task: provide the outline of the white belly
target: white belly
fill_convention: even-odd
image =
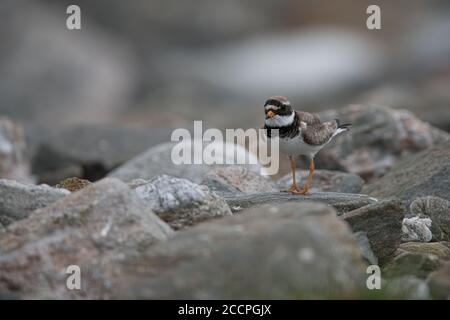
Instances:
[[[305,143],[301,137],[291,139],[280,139],[280,151],[288,155],[296,157],[302,155],[309,157],[310,159],[314,158],[315,154],[322,149],[323,145],[317,146],[312,146]]]

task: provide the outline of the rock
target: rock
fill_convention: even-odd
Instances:
[[[73,192],[80,190],[86,187],[91,184],[91,182],[87,180],[74,177],[72,178],[68,178],[62,181],[55,186],[57,188],[62,188],[70,191]]]
[[[210,191],[208,187],[195,184],[185,179],[174,178],[166,175],[157,176],[145,183],[137,186],[135,190],[138,196],[146,203],[149,208],[170,225],[173,229],[177,230],[185,228],[206,220],[232,214],[226,202],[214,193]]]
[[[301,204],[295,203],[286,203],[278,205],[266,205],[251,209],[242,214],[208,222],[178,233],[170,240],[151,249],[140,264],[147,267],[139,269],[143,274],[135,275],[135,279],[122,282],[129,284],[126,298],[153,299],[287,299],[344,297],[349,298],[356,295],[359,290],[365,288],[365,268],[360,251],[348,227],[337,218],[335,210],[322,204],[305,202]]]
[[[320,114],[322,120],[326,120],[338,118],[343,121],[352,123],[352,129],[350,133],[337,137],[332,145],[324,149],[316,158],[316,167],[324,169],[338,170],[355,173],[362,177],[366,181],[372,181],[384,175],[404,157],[424,150],[433,145],[437,146],[450,139],[450,135],[443,132],[438,133],[428,124],[418,119],[411,113],[405,110],[396,110],[386,107],[374,105],[352,105],[338,110],[331,110]]]
[[[402,232],[401,233],[402,221],[405,213],[405,209],[398,200],[386,200],[373,204],[368,205],[344,214],[341,216],[344,221],[348,222],[354,232],[362,231],[366,233],[370,243],[370,246],[381,264],[386,263],[393,255],[400,244]]]
[[[369,238],[368,240],[367,233],[365,232],[359,231],[361,232],[356,232],[355,235],[357,242],[362,252],[363,256],[367,261],[370,265],[378,265],[378,259],[375,255],[371,248]]]
[[[408,252],[417,253],[432,254],[436,256],[442,260],[450,260],[450,242],[439,242],[425,243],[409,242],[407,243],[402,243],[398,248],[402,250]]]
[[[424,279],[428,276],[431,272],[436,270],[442,266],[442,262],[437,256],[433,254],[429,254],[412,252],[403,252],[396,256],[385,268],[382,273],[386,278],[393,278],[408,275],[412,275]]]
[[[34,185],[22,184],[12,180],[0,179],[0,225],[6,226],[7,225],[14,221],[26,218],[36,209],[43,208],[70,194],[69,191],[61,189],[53,188],[47,185]]]
[[[450,130],[450,111],[448,107],[450,100],[450,93],[448,89],[450,86],[450,79],[436,74],[434,76],[420,77],[420,80],[407,84],[387,84],[365,93],[361,100],[383,105],[406,108],[414,113],[420,118],[436,127],[449,132]],[[427,53],[426,59],[431,61],[430,57]],[[440,28],[443,32],[446,28]],[[437,20],[432,19],[434,23]]]
[[[215,176],[207,176],[202,180],[201,184],[206,186],[211,190],[220,196],[225,197],[229,197],[237,195],[242,194],[242,192],[236,188],[228,184],[224,181],[222,179],[214,177]]]
[[[27,126],[27,136],[33,155],[33,172],[40,177],[41,182],[53,184],[70,177],[77,176],[93,181],[101,178],[113,169],[124,163],[141,152],[156,144],[163,142],[170,136],[170,129],[161,129],[145,128],[117,125],[97,125],[79,125],[71,126],[60,129],[49,129],[44,127],[34,126]]]
[[[47,298],[57,299],[80,298],[105,298],[114,294],[115,282],[120,281],[118,263],[131,256],[138,256],[150,246],[157,242],[165,240],[172,235],[172,230],[149,209],[128,186],[116,179],[104,179],[64,198],[46,208],[37,210],[27,219],[19,221],[9,227],[0,237],[0,252],[1,256],[0,267],[2,271],[0,278],[0,291],[18,295],[22,298],[42,299]],[[68,290],[66,286],[66,268],[72,264],[80,267],[82,276],[81,284],[82,290]]]
[[[446,300],[450,299],[450,264],[446,264],[443,268],[431,273],[427,279],[427,283],[430,289],[431,296],[435,299],[446,299]]]
[[[432,222],[430,226],[431,227],[432,239],[436,241],[450,241],[450,201],[438,197],[429,196],[418,198],[411,203],[410,210],[412,215],[423,217],[429,217]]]
[[[384,288],[387,295],[393,297],[397,299],[418,300],[430,299],[430,293],[428,285],[425,281],[414,276],[404,276],[388,280]]]
[[[6,118],[0,117],[0,178],[15,180],[22,182],[33,182],[33,179],[30,174],[31,169],[29,160],[26,154],[26,144],[24,134],[22,127]]]
[[[432,240],[432,233],[430,229],[432,222],[430,218],[422,218],[415,216],[416,217],[404,218],[402,224],[402,242],[416,241],[419,242],[428,242]]]
[[[445,199],[450,200],[450,163],[450,141],[437,145],[420,153],[402,160],[383,177],[363,187],[363,193],[382,198],[394,196],[405,200],[408,205],[418,197],[433,196]]]
[[[168,142],[153,147],[142,153],[111,172],[107,176],[119,178],[124,181],[130,181],[134,179],[150,179],[158,175],[164,174],[180,178],[187,179],[195,183],[201,183],[203,179],[210,170],[216,167],[225,165],[190,164],[175,164],[171,159],[172,148],[178,143]],[[256,159],[244,148],[239,145],[232,145],[231,148],[235,148],[237,153],[242,153],[256,161]],[[260,174],[263,169],[258,165],[245,165],[250,170]],[[182,142],[191,146],[192,140]],[[203,145],[210,145],[208,142]],[[227,147],[226,143],[223,147]],[[226,162],[225,157],[224,164]]]
[[[327,170],[316,170],[314,175],[312,192],[318,192],[316,191],[324,192],[354,193],[360,192],[364,183],[364,181],[356,174]],[[278,189],[288,189],[292,182],[292,175],[290,172],[277,181]],[[308,178],[309,171],[304,170],[297,170],[296,172],[297,182],[301,184]]]
[[[295,202],[302,202],[315,201],[324,203],[334,207],[338,212],[340,214],[374,203],[378,200],[364,195],[343,193],[321,192],[312,193],[307,195],[294,195],[290,193],[280,192],[274,192],[272,193],[246,194],[238,194],[227,196],[223,196],[233,212],[238,212],[245,209],[260,205],[269,203],[276,204],[290,201]]]
[[[238,165],[232,165],[234,166],[220,167],[215,168],[206,174],[202,184],[216,186],[225,185],[239,192],[250,193],[250,194],[266,192],[273,192],[278,191],[273,182],[270,178],[264,177],[257,173],[249,170],[248,168]],[[225,187],[225,190],[220,190],[219,192],[225,192],[229,189]]]

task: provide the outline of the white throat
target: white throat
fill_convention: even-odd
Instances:
[[[265,124],[270,127],[279,127],[288,126],[292,124],[294,120],[295,114],[295,112],[293,112],[289,115],[285,116],[276,115],[271,118],[269,118],[265,119]]]

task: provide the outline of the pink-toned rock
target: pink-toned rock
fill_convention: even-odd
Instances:
[[[355,173],[359,175],[367,182],[382,176],[395,164],[404,157],[421,151],[431,146],[439,144],[450,139],[450,135],[422,121],[407,110],[395,110],[388,107],[375,105],[351,105],[338,110],[332,110],[321,113],[322,120],[338,118],[343,121],[352,123],[352,128],[349,133],[338,136],[332,144],[324,149],[316,158],[316,167],[322,169],[332,169]]]

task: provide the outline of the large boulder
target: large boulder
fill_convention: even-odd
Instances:
[[[385,200],[374,204],[368,205],[345,214],[341,216],[351,227],[354,232],[366,232],[370,245],[380,264],[386,263],[394,254],[401,242],[402,230],[402,221],[406,211],[399,200]]]
[[[165,299],[271,299],[318,298],[350,298],[356,296],[365,286],[365,267],[360,250],[347,225],[338,219],[334,210],[322,204],[305,202],[301,204],[295,203],[286,203],[279,205],[267,205],[249,210],[239,215],[205,223],[176,234],[172,239],[165,243],[152,248],[142,260],[138,269],[142,274],[134,274],[135,279],[126,281],[129,294],[128,298]]]
[[[142,182],[134,185],[137,195],[146,203],[149,208],[170,225],[173,229],[177,230],[191,226],[206,220],[228,215],[232,215],[231,211],[226,202],[212,191],[206,186],[196,184],[184,179],[176,178],[165,175],[157,176],[148,181]]]
[[[409,155],[417,153],[432,146],[437,146],[450,139],[450,135],[435,128],[417,118],[411,113],[405,110],[397,110],[382,106],[374,105],[352,105],[338,110],[331,110],[320,114],[323,120],[329,120],[337,118],[343,121],[352,123],[352,129],[349,133],[338,136],[331,146],[325,148],[316,158],[317,168],[338,170],[355,173],[367,181],[371,181],[386,174],[389,170],[403,158]]]
[[[358,193],[361,191],[364,181],[356,174],[330,170],[316,170],[314,174],[312,191],[348,193]],[[292,182],[292,174],[288,173],[277,181],[278,189],[288,189]],[[297,183],[302,184],[308,178],[309,171],[303,170],[297,170],[296,175]]]
[[[408,205],[418,197],[431,196],[439,197],[450,201],[450,141],[446,142],[435,146],[401,161],[383,177],[367,185],[363,189],[363,193],[382,198],[395,196],[406,201]]]
[[[34,210],[45,207],[70,194],[68,190],[53,188],[47,185],[37,185],[22,184],[12,180],[0,179],[0,225],[6,226],[12,222],[18,220],[28,217]]]
[[[168,142],[153,147],[135,157],[117,168],[108,174],[108,176],[118,178],[124,181],[130,181],[134,179],[150,179],[158,175],[164,174],[180,178],[184,178],[196,183],[201,183],[210,170],[216,167],[226,166],[227,165],[217,164],[212,165],[206,164],[203,160],[202,164],[186,164],[175,164],[172,158],[172,150],[178,143],[172,142]],[[211,145],[217,143],[222,150],[233,150],[237,153],[254,160],[256,162],[255,156],[251,154],[242,146],[229,143],[212,142],[210,143],[203,143],[203,146]],[[201,141],[194,142],[194,140],[185,140],[178,146],[194,149],[193,144],[196,143],[202,144]],[[254,164],[252,165],[245,165],[248,169],[257,173],[265,172],[260,165]],[[224,151],[224,163],[229,160],[235,161],[234,154],[226,154]]]
[[[0,117],[0,178],[10,179],[25,182],[33,182],[30,172],[31,170],[30,162],[27,156],[26,147],[25,135],[22,127],[8,119]]]
[[[142,251],[157,242],[165,240],[172,235],[173,231],[149,209],[127,185],[116,179],[104,179],[64,198],[45,208],[37,210],[28,218],[10,225],[0,237],[1,272],[0,279],[0,291],[23,298],[104,298],[112,295],[115,282],[120,281],[116,274],[118,261],[124,260],[126,256],[139,256]],[[66,286],[67,268],[72,265],[78,266],[81,271],[81,286],[83,290],[69,290]]]

